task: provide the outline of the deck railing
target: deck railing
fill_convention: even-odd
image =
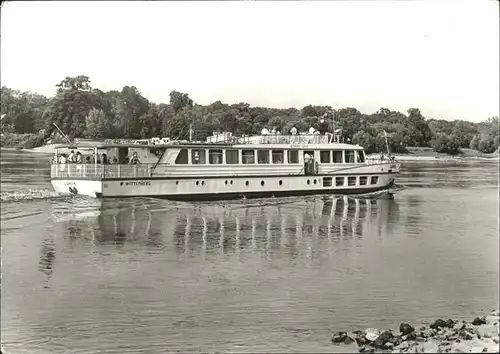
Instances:
[[[136,164],[138,165],[120,164],[103,165],[101,164],[79,164],[72,163],[68,164],[51,164],[51,178],[81,178],[96,179],[105,178],[138,178],[151,177],[154,171],[156,164]],[[381,160],[379,159],[366,159],[366,164],[370,165],[395,163],[398,161],[392,161],[388,159]]]
[[[227,140],[219,141],[219,143],[252,144],[325,144],[329,143],[329,136],[323,135],[312,134],[294,135],[278,135],[272,134],[270,135],[251,136],[243,137],[228,137]]]
[[[51,165],[51,178],[65,178],[69,177],[84,178],[135,178],[150,177],[156,164],[139,164],[135,165],[121,164],[104,165],[100,164],[76,164],[73,163],[69,164],[55,164]]]

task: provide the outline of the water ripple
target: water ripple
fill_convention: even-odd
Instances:
[[[90,353],[213,352],[331,352],[343,350],[330,344],[331,331],[357,329],[361,327],[397,327],[402,320],[417,324],[440,317],[470,317],[481,308],[498,308],[498,166],[491,163],[405,163],[394,190],[354,197],[334,196],[317,196],[197,203],[173,202],[151,198],[105,199],[52,195],[45,176],[22,176],[33,184],[18,183],[16,168],[35,171],[47,162],[27,154],[13,155],[9,159],[21,161],[18,165],[5,163],[2,152],[2,344],[8,352],[53,353],[80,352]]]

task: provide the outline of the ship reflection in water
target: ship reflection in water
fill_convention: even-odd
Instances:
[[[150,199],[104,200],[94,202],[94,207],[80,208],[79,212],[53,212],[54,219],[64,228],[63,236],[72,244],[89,243],[95,246],[104,245],[114,245],[118,247],[141,247],[149,252],[156,250],[175,249],[177,253],[206,256],[212,254],[238,254],[242,251],[264,251],[270,256],[275,252],[280,252],[281,257],[287,253],[292,257],[302,255],[311,258],[314,252],[327,253],[329,248],[342,241],[348,246],[353,242],[361,242],[365,229],[369,228],[381,237],[397,220],[399,212],[397,202],[391,198],[363,199],[327,196],[322,197],[257,200],[249,200],[227,203],[179,203]]]

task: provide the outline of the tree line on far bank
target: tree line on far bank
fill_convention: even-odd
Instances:
[[[43,145],[55,132],[54,122],[69,138],[89,138],[93,139],[116,138],[126,138],[135,139],[157,137],[169,137],[173,139],[187,139],[190,124],[194,125],[194,140],[203,140],[214,132],[227,131],[237,135],[258,135],[263,128],[279,130],[283,134],[287,134],[294,125],[299,131],[307,131],[311,126],[323,132],[331,131],[334,123],[336,128],[341,128],[341,140],[362,145],[368,153],[385,151],[384,131],[388,132],[391,151],[397,153],[405,153],[408,147],[432,147],[435,151],[454,155],[460,153],[460,148],[470,148],[485,153],[490,153],[498,149],[500,132],[498,117],[493,117],[479,123],[460,120],[450,121],[424,118],[418,108],[411,108],[405,113],[383,108],[372,114],[364,114],[352,107],[333,110],[330,106],[307,105],[301,109],[291,108],[282,109],[251,106],[243,102],[229,105],[218,101],[205,106],[194,103],[187,93],[172,91],[169,96],[169,103],[154,103],[145,98],[135,86],[124,86],[121,91],[104,92],[91,86],[90,78],[83,76],[67,77],[58,84],[56,96],[49,98],[32,92],[21,92],[5,87],[1,87],[1,113],[5,115],[1,122],[2,146],[16,144],[14,136],[29,134],[22,147],[27,148]]]

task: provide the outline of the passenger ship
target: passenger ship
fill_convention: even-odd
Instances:
[[[266,135],[237,138],[226,134],[215,134],[204,142],[178,142],[162,141],[158,144],[152,145],[145,143],[76,145],[57,145],[54,162],[51,166],[51,182],[56,192],[78,194],[99,198],[114,197],[156,197],[174,200],[204,200],[293,196],[316,194],[362,194],[391,188],[400,169],[400,163],[394,160],[367,160],[361,146],[337,142],[332,134]],[[60,163],[59,155],[70,150],[79,151],[84,155],[100,156],[105,153],[109,161],[117,161],[110,164],[101,164],[96,160],[88,164]],[[137,154],[138,164],[127,164],[128,158]]]

